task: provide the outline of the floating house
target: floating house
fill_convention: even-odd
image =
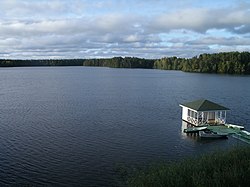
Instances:
[[[209,100],[201,99],[202,100],[198,100],[186,103],[180,105],[182,108],[182,120],[183,120],[193,125],[198,126],[206,124],[225,124],[226,122],[226,113],[229,109],[225,107],[210,101]]]

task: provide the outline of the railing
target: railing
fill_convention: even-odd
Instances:
[[[226,121],[225,118],[218,118],[217,121],[221,124],[225,124]]]
[[[201,118],[199,118],[197,119],[190,116],[188,116],[187,119],[188,122],[195,125],[198,125],[206,123],[211,124],[225,124],[225,118],[209,119],[203,119],[203,122]]]
[[[195,125],[198,125],[198,120],[195,118],[188,116],[187,119],[188,122]]]

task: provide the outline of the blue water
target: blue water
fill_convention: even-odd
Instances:
[[[142,166],[158,160],[179,160],[187,157],[191,157],[215,150],[228,148],[242,143],[232,138],[226,140],[208,141],[200,141],[193,137],[188,137],[182,132],[181,109],[178,104],[202,98],[208,99],[223,105],[231,109],[227,116],[228,122],[244,125],[250,131],[250,83],[250,76],[238,76],[186,73],[178,71],[145,70],[141,69],[121,69],[82,67],[27,67],[23,68],[0,68],[0,186],[6,185],[63,186],[118,186],[118,175],[116,170],[120,165],[131,166]]]

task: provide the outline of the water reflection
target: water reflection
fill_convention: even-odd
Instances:
[[[183,139],[188,139],[195,140],[195,141],[199,140],[199,134],[197,133],[185,133],[184,130],[185,129],[189,127],[193,127],[191,124],[186,122],[182,120],[181,133]]]

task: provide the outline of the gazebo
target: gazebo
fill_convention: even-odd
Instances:
[[[202,100],[198,100],[186,103],[180,105],[182,108],[182,120],[183,120],[193,125],[198,126],[206,124],[225,124],[226,122],[226,112],[231,109],[229,109],[225,107],[210,101],[209,100],[201,99]]]

